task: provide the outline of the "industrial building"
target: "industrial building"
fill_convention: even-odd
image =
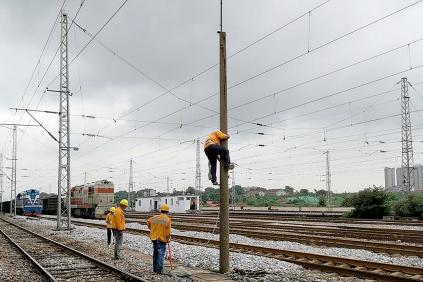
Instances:
[[[165,197],[160,197],[138,198],[136,200],[135,207],[135,211],[140,212],[150,212],[159,211],[162,204],[168,204],[170,208],[170,213],[181,213],[194,212],[199,211],[199,196],[163,196]]]

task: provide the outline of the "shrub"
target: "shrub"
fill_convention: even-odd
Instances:
[[[388,202],[389,196],[382,188],[376,187],[368,188],[359,192],[351,197],[350,202],[355,209],[351,211],[350,216],[356,218],[381,218],[385,215],[389,215],[389,209]]]
[[[423,219],[423,195],[419,195],[414,194],[410,195],[409,195],[401,200],[394,206],[395,214],[402,217],[419,217],[417,218]]]
[[[325,207],[326,205],[326,199],[323,197],[319,197],[318,206],[321,207]]]

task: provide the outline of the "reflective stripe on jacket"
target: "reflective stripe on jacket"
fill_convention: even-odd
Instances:
[[[223,140],[227,139],[229,136],[221,131],[219,130],[215,131],[214,131],[208,135],[207,139],[205,140],[204,149],[213,144],[220,144],[220,141]]]
[[[114,229],[121,231],[123,231],[126,229],[125,224],[125,214],[123,210],[119,207],[117,208],[116,208],[115,212],[112,217],[111,224],[111,228]]]
[[[168,242],[170,241],[171,231],[171,221],[170,217],[165,214],[161,214],[152,217],[147,220],[147,224],[150,230],[150,238],[152,241],[159,240],[163,242]]]

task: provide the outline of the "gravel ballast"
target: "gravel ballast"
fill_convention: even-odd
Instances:
[[[423,267],[423,259],[417,257],[401,256],[397,255],[393,256],[376,253],[370,251],[357,249],[339,248],[323,247],[311,246],[299,243],[286,241],[277,241],[259,240],[235,234],[230,234],[230,242],[235,243],[251,245],[285,250],[305,252],[331,256],[334,256],[362,260],[387,263],[409,266]],[[211,240],[218,240],[220,236],[206,232],[188,231],[183,231],[173,230],[172,232],[179,235],[195,237]],[[148,226],[137,223],[130,223],[126,226],[146,230]]]
[[[305,282],[318,281],[362,281],[361,279],[348,277],[341,277],[333,273],[324,273],[317,271],[307,270],[295,264],[268,258],[252,255],[236,253],[231,253],[230,261],[232,270],[229,275],[232,279],[240,281],[301,281]],[[217,271],[219,267],[218,263],[219,253],[217,249],[201,246],[187,245],[176,242],[171,242],[172,255],[174,260],[185,266],[191,267],[195,267]],[[27,222],[40,227],[49,227],[47,233],[55,236],[69,236],[73,239],[91,244],[102,241],[105,242],[105,230],[90,227],[80,226],[76,226],[71,235],[62,232],[58,235],[58,232],[52,231],[55,225],[53,221],[41,219],[42,220],[27,220]],[[142,235],[124,234],[124,247],[121,254],[123,254],[129,251],[136,251],[145,254],[152,255],[152,248],[151,243],[148,237]],[[173,229],[174,234],[190,235],[194,234],[198,237],[202,237],[210,236],[210,239],[215,239],[216,235],[199,232],[181,232]],[[130,223],[127,227],[134,227],[142,229],[147,227],[139,224]],[[145,262],[138,261],[146,271],[151,271],[151,266],[145,265]],[[107,248],[104,244],[96,244],[96,248]],[[248,243],[244,240],[252,240],[245,237],[240,239],[242,243]],[[96,220],[85,220],[89,222],[103,222]],[[113,251],[109,248],[110,259]],[[122,255],[122,257],[129,257],[129,255]]]

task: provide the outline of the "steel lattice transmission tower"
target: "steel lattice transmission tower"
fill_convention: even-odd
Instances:
[[[131,195],[133,191],[134,182],[133,181],[133,161],[134,160],[130,159],[130,166],[129,175],[128,192],[128,197],[129,209],[133,208],[132,207],[132,204]]]
[[[71,228],[71,216],[70,171],[70,126],[69,103],[69,98],[70,94],[69,89],[68,47],[68,18],[66,13],[62,13],[61,18],[61,33],[60,56],[60,87],[59,91],[60,95],[59,116],[59,155],[58,178],[58,200],[57,223],[57,229],[59,230]]]
[[[409,83],[407,78],[401,78],[401,115],[402,137],[402,172],[403,190],[409,193],[409,192],[413,191],[414,184],[414,163],[412,141],[411,122],[410,113],[409,98],[410,100],[408,89]]]
[[[195,191],[201,192],[201,169],[200,150],[200,145],[201,147],[200,139],[197,139],[196,142],[196,170],[195,187]]]

